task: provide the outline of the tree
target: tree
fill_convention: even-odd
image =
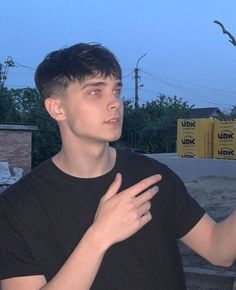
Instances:
[[[10,123],[37,125],[38,129],[37,131],[33,131],[32,146],[32,163],[33,167],[37,165],[44,160],[50,157],[58,151],[61,145],[59,131],[56,122],[50,117],[45,109],[41,98],[36,89],[31,88],[15,89],[8,90],[5,88],[1,90],[0,101],[0,108],[2,113],[0,119],[0,123]]]
[[[37,90],[32,88],[27,88],[23,89],[14,90],[13,96],[13,100],[16,107],[20,115],[20,119],[21,123],[28,124],[33,124],[38,126],[38,130],[33,132],[32,149],[32,163],[33,167],[57,153],[61,145],[59,131],[58,127],[56,123],[49,115],[44,107],[42,100]]]
[[[160,95],[156,100],[148,103],[140,107],[135,107],[131,101],[124,101],[124,126],[121,140],[123,145],[127,147],[138,147],[147,153],[162,152],[171,152],[175,151],[176,144],[177,124],[177,118],[185,118],[189,116],[191,107],[185,102],[175,96],[173,97],[167,97],[164,95]]]
[[[175,152],[177,133],[177,118],[185,118],[189,116],[191,107],[186,103],[188,102],[183,102],[181,98],[179,100],[176,96],[172,97],[167,97],[162,94],[156,99],[158,100],[146,104],[146,108],[147,112],[146,117],[147,119],[145,123],[146,124],[145,128],[142,132],[141,139],[141,147],[145,149],[145,151],[149,153],[162,152]]]
[[[11,91],[4,87],[0,88],[0,113],[1,111],[0,118],[0,123],[7,123],[18,122],[19,118],[19,115],[14,105],[12,98]]]
[[[230,117],[235,118],[236,118],[236,105],[234,106],[233,107],[230,113]]]
[[[124,114],[123,129],[120,144],[122,141],[123,147],[133,148],[135,147],[139,147],[140,143],[140,134],[143,129],[145,125],[144,121],[145,119],[145,112],[144,107],[139,107],[135,106],[133,102],[129,100],[126,100],[123,102],[124,106]]]
[[[128,100],[124,100],[124,125],[121,139],[115,143],[115,147],[128,148],[140,148],[147,153],[164,152],[171,152],[175,151],[176,142],[177,122],[177,118],[188,118],[191,107],[187,103],[176,97],[167,97],[161,94],[156,100],[141,106],[135,107],[132,101]],[[1,112],[0,119],[0,123],[8,123],[29,124],[38,126],[38,130],[33,132],[32,161],[33,167],[37,165],[44,160],[54,155],[59,150],[61,145],[59,131],[57,124],[48,114],[43,105],[42,100],[36,89],[32,88],[14,89],[9,90],[3,87],[0,91],[0,108]]]

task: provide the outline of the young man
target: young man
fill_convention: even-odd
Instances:
[[[180,255],[178,250],[177,239],[181,240],[198,253],[213,263],[228,266],[234,261],[236,252],[236,214],[217,225],[188,194],[182,181],[165,165],[141,155],[116,150],[109,146],[109,142],[117,139],[121,136],[123,110],[120,94],[122,76],[120,66],[112,53],[100,45],[78,44],[71,47],[50,53],[38,67],[35,78],[37,87],[44,100],[46,109],[59,125],[62,142],[61,151],[51,159],[46,161],[3,193],[0,200],[0,275],[2,290],[136,290],[186,290]]]

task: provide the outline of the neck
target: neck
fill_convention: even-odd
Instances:
[[[93,146],[89,146],[85,144],[79,144],[82,146],[73,146],[69,145],[69,149],[64,143],[59,153],[53,157],[53,161],[58,168],[70,175],[83,178],[90,178],[97,177],[103,175],[108,172],[112,169],[115,163],[116,157],[116,153],[115,149],[111,148],[108,143],[103,144],[93,144]]]

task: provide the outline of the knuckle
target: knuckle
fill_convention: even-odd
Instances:
[[[145,215],[146,222],[150,221],[152,218],[151,212],[150,211],[146,213],[148,214]]]
[[[137,208],[134,202],[130,202],[132,203],[129,203],[128,209],[132,211],[133,209],[135,211]]]
[[[144,225],[143,224],[141,220],[138,220],[137,223],[137,227],[140,228]]]
[[[153,197],[153,193],[150,189],[148,192],[147,190],[146,197],[148,200],[152,198]]]
[[[138,209],[137,209],[133,211],[132,214],[133,220],[139,220],[139,214]]]
[[[158,187],[156,186],[155,186],[151,188],[152,196],[154,196],[158,191]]]
[[[126,207],[124,208],[128,208],[127,209],[132,211],[136,207],[135,204],[134,200],[130,198],[129,199],[125,198],[123,199],[122,200],[122,204]]]
[[[150,211],[149,210],[148,215],[149,220],[153,219],[152,218],[152,215]]]
[[[136,202],[135,198],[129,198],[127,202],[130,206],[134,207],[135,205],[135,200]]]
[[[155,191],[152,189],[150,192],[150,199],[153,198],[154,194],[155,196]]]
[[[145,179],[143,180],[143,184],[146,188],[149,184],[149,183],[147,179]]]
[[[138,184],[142,185],[143,188],[146,188],[151,185],[149,183],[148,180],[148,179],[145,179],[143,180]]]
[[[151,208],[151,202],[149,201],[148,200],[147,205],[148,210],[152,209]]]

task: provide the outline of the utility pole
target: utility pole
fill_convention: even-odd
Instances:
[[[7,79],[7,75],[8,73],[9,67],[14,67],[15,65],[15,64],[11,56],[8,56],[5,62],[4,61],[4,65],[0,64],[0,88],[3,88],[6,80]]]
[[[139,83],[139,78],[140,78],[139,74],[139,70],[138,65],[140,60],[145,56],[146,56],[147,53],[146,53],[142,55],[137,61],[135,69],[135,105],[136,109],[138,107],[139,97],[138,93]]]

